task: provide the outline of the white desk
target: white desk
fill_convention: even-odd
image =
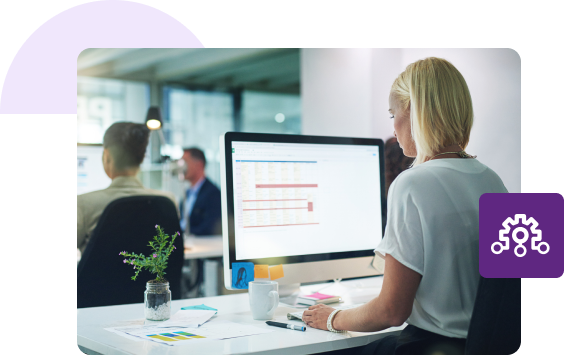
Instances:
[[[184,306],[204,304],[219,309],[217,320],[227,320],[273,330],[271,333],[174,347],[164,345],[149,341],[133,341],[107,331],[102,328],[124,325],[123,321],[143,319],[143,304],[77,309],[77,342],[88,354],[139,354],[144,355],[167,354],[237,354],[244,353],[276,355],[281,354],[304,354],[348,348],[364,345],[383,337],[399,332],[403,327],[396,327],[375,333],[364,333],[350,332],[341,334],[324,331],[308,327],[306,332],[302,332],[267,326],[263,321],[252,320],[248,300],[248,294],[237,294],[233,295],[172,301],[172,314]],[[302,288],[307,292],[323,289],[324,292],[332,292],[339,289],[346,302],[361,303],[368,301],[380,292],[382,278],[370,278],[361,280],[347,281],[329,288],[324,288],[324,285],[312,285]],[[297,309],[280,305],[275,313],[275,321],[303,324],[302,322],[287,321],[286,314]]]

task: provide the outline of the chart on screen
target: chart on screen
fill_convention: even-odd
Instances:
[[[240,185],[237,198],[237,207],[239,211],[239,225],[245,228],[261,228],[287,226],[313,225],[320,224],[315,212],[318,199],[318,166],[317,161],[278,161],[256,160],[236,160],[236,183]]]

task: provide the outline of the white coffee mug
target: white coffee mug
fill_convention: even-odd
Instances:
[[[273,319],[275,311],[279,304],[278,283],[274,281],[251,281],[248,285],[250,306],[253,318],[256,320],[268,320]]]

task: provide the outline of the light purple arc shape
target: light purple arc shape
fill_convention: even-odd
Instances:
[[[181,23],[167,14],[146,5],[124,1],[100,1],[80,5],[65,11],[52,18],[35,31],[18,51],[7,73],[0,100],[0,114],[77,114],[77,58],[81,51],[88,48],[203,48],[201,42]]]

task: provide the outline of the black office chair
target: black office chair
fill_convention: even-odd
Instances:
[[[77,308],[104,306],[144,302],[144,291],[146,287],[146,282],[157,277],[145,269],[139,274],[136,281],[130,280],[135,272],[133,266],[123,263],[124,257],[118,254],[122,251],[142,253],[147,257],[151,252],[148,242],[157,234],[155,225],[160,225],[166,234],[171,236],[180,230],[176,207],[168,198],[161,196],[134,196],[119,199],[112,202],[106,207],[80,260],[77,272]],[[169,281],[172,299],[181,299],[181,272],[184,259],[184,248],[182,236],[177,236],[174,243],[176,249],[170,255],[165,277]]]
[[[518,350],[521,342],[521,279],[488,279],[480,277],[476,300],[470,323],[465,350],[465,355],[501,355],[512,354]]]

